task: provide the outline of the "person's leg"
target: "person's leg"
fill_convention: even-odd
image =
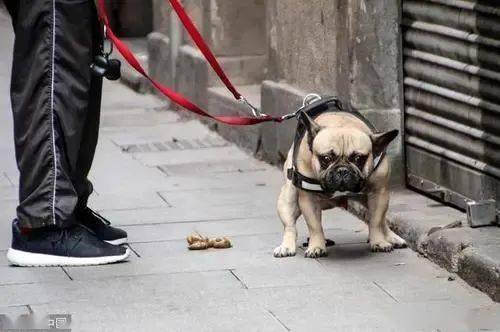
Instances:
[[[88,199],[93,191],[93,186],[88,177],[94,157],[98,140],[102,89],[102,78],[97,76],[93,75],[90,82],[88,103],[83,133],[76,165],[72,174],[72,180],[78,196],[78,202],[75,211],[76,220],[94,232],[98,238],[112,244],[122,244],[127,242],[127,233],[120,229],[111,226],[110,222],[98,214],[87,207]],[[102,53],[103,31],[97,17],[96,11],[94,10],[94,20],[92,36],[93,34],[93,58]]]
[[[14,119],[14,131],[17,163],[20,172],[18,218],[13,224],[13,244],[7,256],[16,265],[50,265],[99,264],[121,259],[128,256],[124,249],[107,245],[78,225],[74,212],[78,202],[78,193],[73,183],[79,159],[88,114],[92,76],[90,66],[93,60],[95,44],[92,27],[95,22],[95,8],[92,0],[36,0],[17,0],[13,18],[16,37],[15,41],[11,88],[11,96]],[[49,244],[57,242],[57,246]]]
[[[77,193],[72,183],[72,175],[77,164],[89,102],[89,92],[91,77],[89,67],[93,59],[89,46],[93,43],[91,26],[92,14],[90,1],[18,0],[18,5],[11,89],[12,105],[14,116],[14,130],[17,160],[20,173],[20,203],[17,210],[20,226],[27,228],[38,228],[53,225],[63,228],[74,223],[73,213],[78,200]]]
[[[87,207],[88,198],[93,193],[93,186],[88,177],[95,155],[98,139],[100,119],[101,103],[103,78],[92,74],[90,81],[90,85],[88,91],[88,102],[86,115],[77,162],[73,174],[73,182],[77,191],[78,197],[77,209],[81,210]],[[93,13],[92,36],[93,43],[92,52],[92,59],[101,54],[102,52],[103,34],[103,30],[97,18],[96,10],[94,8]]]

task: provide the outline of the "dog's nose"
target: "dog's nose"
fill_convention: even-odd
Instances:
[[[341,179],[346,177],[349,173],[349,169],[346,167],[340,167],[337,169],[337,173],[338,175]]]

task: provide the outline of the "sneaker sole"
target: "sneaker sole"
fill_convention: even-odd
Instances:
[[[51,255],[26,252],[10,248],[7,253],[7,258],[11,264],[19,266],[34,267],[64,266],[80,266],[101,265],[113,263],[122,261],[128,258],[130,254],[130,250],[127,247],[125,254],[118,256],[88,257],[71,257]]]
[[[113,245],[122,245],[127,243],[128,242],[128,238],[126,237],[124,238],[114,240],[106,241],[104,242],[106,242]]]

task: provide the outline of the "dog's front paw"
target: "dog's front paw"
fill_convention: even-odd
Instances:
[[[384,240],[380,240],[375,242],[370,241],[370,245],[372,253],[373,252],[391,252],[393,249],[393,244]]]
[[[391,231],[389,235],[387,236],[386,240],[392,244],[394,249],[406,248],[407,246],[407,245],[406,241],[399,236],[393,232]]]
[[[279,258],[294,256],[296,255],[296,248],[294,247],[289,247],[284,245],[280,245],[274,249],[274,257]]]
[[[327,256],[327,253],[326,248],[320,247],[315,247],[309,246],[304,255],[307,258],[316,258],[323,257]]]

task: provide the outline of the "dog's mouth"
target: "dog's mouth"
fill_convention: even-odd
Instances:
[[[325,192],[334,193],[334,195],[337,193],[358,193],[362,191],[365,184],[365,180],[358,170],[352,167],[344,166],[338,166],[336,167],[332,167],[326,170],[325,174],[321,177],[320,184],[322,188]]]

